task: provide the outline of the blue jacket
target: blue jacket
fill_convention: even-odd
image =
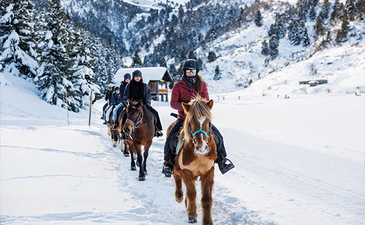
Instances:
[[[119,102],[120,104],[122,100],[122,96],[121,93],[118,94],[114,92],[112,95],[112,105],[115,106],[119,104]]]

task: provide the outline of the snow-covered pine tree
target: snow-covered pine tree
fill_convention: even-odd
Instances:
[[[3,13],[0,19],[0,63],[3,65],[2,72],[6,72],[26,79],[28,78],[33,79],[36,75],[36,71],[38,64],[35,59],[36,55],[34,39],[36,21],[36,11],[33,2],[30,0],[11,0],[1,3]]]
[[[215,69],[215,73],[213,79],[213,80],[217,80],[216,81],[221,79],[222,77],[221,78],[221,73],[219,67],[219,65],[217,65]]]
[[[254,19],[256,26],[261,27],[263,25],[262,22],[262,16],[260,10],[257,10],[256,14],[255,15],[255,19]]]

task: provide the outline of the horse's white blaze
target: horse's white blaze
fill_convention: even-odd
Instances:
[[[199,150],[198,152],[196,149],[196,153],[200,155],[203,155],[208,153],[209,152],[209,148],[206,142],[205,140],[204,142],[204,136],[205,134],[201,132],[200,132],[196,135],[201,135],[200,137],[202,141],[202,145],[200,149]],[[202,117],[198,120],[200,124],[200,128],[202,131],[202,126],[204,122],[206,119],[206,117],[202,116],[204,117]]]

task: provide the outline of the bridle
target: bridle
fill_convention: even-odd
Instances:
[[[127,118],[125,122],[126,124],[128,124],[126,123],[131,124],[132,128],[132,130],[130,134],[129,135],[132,140],[131,134],[134,130],[143,126],[147,124],[147,122],[142,124],[141,123],[143,119],[143,110],[139,109],[138,108],[139,114],[139,115],[136,120],[136,122],[133,121]]]
[[[208,122],[209,124],[209,129],[208,133],[202,129],[199,129],[194,132],[193,132],[191,128],[191,124],[193,124],[192,120],[189,124],[189,130],[193,140],[194,146],[195,144],[195,136],[200,133],[204,134],[205,135],[207,139],[206,143],[208,143],[210,138],[211,130],[212,125],[210,121]]]

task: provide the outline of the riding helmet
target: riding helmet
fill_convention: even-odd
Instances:
[[[136,70],[132,73],[133,77],[142,77],[142,74],[140,70]]]
[[[184,62],[183,69],[186,70],[188,68],[196,68],[198,74],[199,70],[199,67],[198,62],[194,59],[188,59]]]
[[[131,75],[128,73],[127,72],[124,76],[124,81],[127,79],[131,80],[129,79],[131,79]]]

